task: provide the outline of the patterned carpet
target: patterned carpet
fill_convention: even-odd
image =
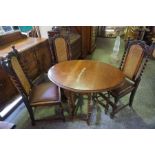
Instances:
[[[68,120],[64,123],[62,120],[50,121],[51,120],[37,122],[35,126],[31,126],[31,124],[28,113],[23,103],[17,109],[7,120],[16,123],[16,128],[39,129],[96,129],[123,129],[130,128],[138,129],[145,128],[143,129],[151,128],[155,128],[155,71],[155,61],[151,59],[148,63],[140,84],[134,99],[133,108],[127,107],[118,113],[114,119],[109,118],[109,112],[106,116],[102,107],[100,107],[98,113],[95,107],[94,108],[89,127],[86,122],[82,120],[73,120],[75,121]],[[114,43],[114,39],[102,38],[97,38],[97,47],[95,51],[90,55],[89,55],[87,59],[91,59],[109,63],[117,67],[118,67],[121,59],[122,54],[124,50],[124,42],[125,41],[121,40],[121,45],[119,55],[119,60],[114,60],[111,56]],[[35,113],[38,118],[43,117],[50,116],[58,112],[59,110],[47,107],[43,109],[41,108],[36,109]],[[86,113],[86,98],[83,105],[81,109],[82,113]],[[121,100],[121,102],[128,102],[128,95]],[[68,115],[66,109],[65,115]],[[63,107],[66,107],[65,103]]]

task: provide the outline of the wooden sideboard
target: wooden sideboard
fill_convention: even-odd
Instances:
[[[43,73],[48,71],[52,64],[52,60],[51,53],[48,40],[43,38],[33,38],[22,35],[18,30],[17,32],[11,33],[6,35],[0,36],[0,57],[5,57],[12,49],[12,45],[14,45],[17,50],[18,50],[20,54],[20,58],[23,63],[27,69],[28,73],[28,75],[32,81],[33,80],[36,79],[39,75]],[[4,104],[17,94],[17,90],[16,89],[9,78],[5,71],[0,66],[0,109],[6,105]]]
[[[90,54],[95,50],[96,46],[96,39],[97,27],[95,26],[75,26],[71,28],[73,29],[81,35],[82,44],[81,47],[82,45],[82,50],[81,57],[84,58],[89,54]]]
[[[81,36],[78,34],[72,33],[70,36],[70,46],[72,55],[72,59],[79,59],[81,55],[81,49],[82,51],[81,46]]]

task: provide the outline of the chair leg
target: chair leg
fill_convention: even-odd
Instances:
[[[31,120],[31,124],[34,125],[35,125],[35,121],[32,107],[27,104],[25,104],[29,113]]]
[[[117,104],[119,100],[119,98],[118,97],[114,97],[114,103],[112,107],[112,111],[110,115],[110,116],[113,120],[115,113],[116,115]]]
[[[137,90],[138,86],[140,82],[140,79],[137,80],[139,81],[137,81],[134,89],[131,93],[129,101],[129,106],[131,107],[132,106],[134,97]]]
[[[63,109],[62,103],[60,103],[61,115],[64,122],[65,122],[64,110]]]
[[[101,106],[105,108],[105,114],[107,114],[109,109],[109,103],[110,95],[108,91],[108,95],[107,98],[104,94],[100,93],[96,94],[95,98],[94,96],[95,101],[99,103]],[[101,101],[97,98],[102,97],[103,99],[105,99]],[[106,103],[103,103],[104,100],[106,101]]]
[[[134,89],[131,93],[129,101],[129,106],[132,107],[133,102],[135,94],[137,89]]]
[[[31,107],[26,98],[23,97],[23,100],[26,107],[28,111],[30,116],[32,126],[33,125],[35,125],[35,121],[32,107]]]

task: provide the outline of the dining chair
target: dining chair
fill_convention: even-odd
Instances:
[[[131,107],[133,103],[134,97],[136,93],[138,87],[141,80],[141,78],[147,62],[148,60],[149,53],[149,49],[145,42],[141,41],[133,41],[129,42],[128,46],[123,55],[120,65],[119,69],[124,73],[126,77],[125,78],[123,82],[116,88],[108,92],[108,93],[106,96],[102,94],[98,95],[101,96],[108,102],[106,103],[112,106],[111,118],[113,118],[115,114],[124,108],[129,105]],[[120,103],[120,98],[124,97],[124,96],[128,95],[129,93],[130,95],[128,103],[122,105],[118,104]],[[112,99],[113,97],[113,101]]]
[[[29,113],[31,119],[32,125],[35,125],[34,111],[33,109],[34,107],[51,106],[59,106],[61,111],[61,117],[64,121],[65,119],[63,113],[63,108],[61,102],[61,95],[60,88],[51,82],[47,82],[41,83],[37,85],[34,85],[30,79],[31,78],[28,78],[27,72],[24,66],[20,60],[19,54],[17,50],[14,48],[13,47],[13,51],[10,52],[6,57],[1,60],[1,64],[8,74],[13,82],[13,83],[21,95],[24,103]]]
[[[54,59],[55,63],[59,63],[64,61],[68,61],[71,60],[71,56],[70,47],[68,41],[65,37],[60,34],[55,35],[52,39],[52,37],[49,38],[50,42],[50,45],[52,45],[53,52],[55,60]],[[61,89],[62,97],[63,100],[66,101],[68,97],[69,98],[74,98],[73,96],[75,95],[71,92],[64,89]]]
[[[53,50],[56,64],[57,63],[65,61],[70,60],[71,60],[71,55],[70,48],[69,44],[67,40],[64,36],[57,34],[59,35],[56,35],[52,38],[50,38],[50,44],[54,45],[53,46]]]

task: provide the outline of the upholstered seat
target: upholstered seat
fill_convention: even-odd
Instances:
[[[31,106],[36,106],[41,105],[39,106],[46,104],[46,105],[49,104],[49,105],[51,104],[55,104],[55,102],[60,101],[60,94],[59,94],[60,92],[58,87],[54,84],[50,82],[45,82],[47,83],[42,83],[38,85],[33,87],[32,90],[32,94],[30,96],[30,102]],[[52,101],[54,102],[51,102]]]
[[[18,52],[14,47],[13,50],[13,51],[9,53],[7,57],[1,60],[1,63],[3,67],[9,75],[15,86],[18,90],[22,97],[24,103],[27,108],[28,112],[29,112],[32,123],[33,124],[35,124],[35,120],[33,111],[32,107],[44,106],[48,106],[59,105],[61,110],[61,117],[64,121],[63,108],[61,102],[61,97],[60,88],[51,82],[44,82],[38,85],[34,85],[30,80],[28,77],[20,59]]]

